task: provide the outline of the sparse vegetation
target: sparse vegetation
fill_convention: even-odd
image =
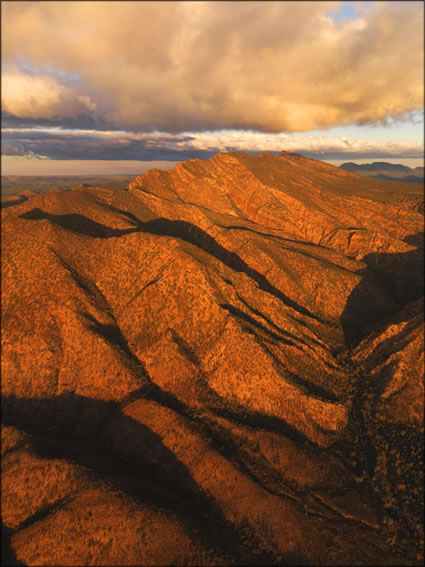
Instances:
[[[2,515],[11,555],[25,564],[106,565],[420,564],[423,535],[421,404],[423,358],[421,236],[422,222],[414,186],[380,184],[298,156],[226,154],[205,162],[196,159],[169,172],[149,172],[130,183],[129,191],[89,186],[62,192],[33,194],[3,211],[2,360],[3,448]]]

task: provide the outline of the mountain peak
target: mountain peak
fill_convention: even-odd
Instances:
[[[2,210],[2,431],[3,469],[2,518],[17,559],[25,564],[210,565],[279,564],[416,564],[420,550],[422,508],[415,499],[422,487],[420,466],[423,420],[423,216],[417,208],[424,196],[417,186],[367,179],[301,156],[229,152],[204,160],[189,160],[170,170],[151,170],[131,181],[128,191],[90,185],[65,192],[31,194]]]

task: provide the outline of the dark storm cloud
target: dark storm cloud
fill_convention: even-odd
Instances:
[[[18,117],[5,111],[1,111],[1,122],[2,128],[16,128],[55,127],[60,127],[72,129],[110,130],[111,126],[107,124],[98,117],[88,116],[78,116],[66,118],[58,117],[50,119],[42,118],[24,118]]]
[[[2,143],[2,155],[27,155],[31,153],[46,156],[51,159],[64,160],[131,160],[152,161],[157,160],[170,161],[197,157],[206,159],[213,156],[215,152],[201,149],[195,147],[177,148],[169,138],[161,135],[140,139],[129,137],[129,133],[109,131],[107,137],[98,131],[60,132],[35,129],[17,129],[13,132],[8,129],[3,132]],[[176,143],[186,144],[190,142],[192,138],[188,136],[178,136]]]
[[[22,144],[10,142],[6,140],[2,139],[1,144],[1,152],[3,155],[16,156],[24,156],[25,154],[26,153]]]
[[[391,141],[387,142],[341,138],[336,137],[277,134],[268,134],[252,131],[190,132],[175,134],[160,132],[140,132],[117,130],[82,130],[70,129],[9,127],[3,129],[2,144],[3,155],[37,155],[59,160],[102,160],[179,161],[192,158],[208,158],[220,151],[274,152],[287,151],[297,152],[307,156],[319,159],[395,158],[417,158],[423,156],[423,146],[421,142]]]

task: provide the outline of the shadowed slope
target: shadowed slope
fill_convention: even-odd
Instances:
[[[422,297],[424,292],[424,233],[418,233],[407,237],[403,240],[415,248],[411,252],[387,254],[377,253],[367,255],[364,260],[368,268],[363,272],[361,281],[350,296],[341,319],[344,327],[347,346],[351,348],[356,345],[366,336],[379,320],[373,312],[369,312],[369,320],[363,321],[358,316],[362,311],[369,298],[372,278],[379,281],[381,289],[385,290],[393,299],[397,309]]]

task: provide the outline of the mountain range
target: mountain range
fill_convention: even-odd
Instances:
[[[393,181],[398,181],[418,183],[424,183],[424,167],[411,168],[400,164],[393,164],[386,162],[376,162],[365,164],[358,164],[351,162],[340,164],[340,168],[353,173],[364,176]]]
[[[339,168],[291,153],[250,155],[236,152],[219,154],[208,160],[188,160],[167,171],[151,170],[132,180],[125,191],[99,186],[32,194],[2,210],[2,521],[5,564],[48,565],[420,565],[423,561],[423,193],[419,185],[361,177]]]

